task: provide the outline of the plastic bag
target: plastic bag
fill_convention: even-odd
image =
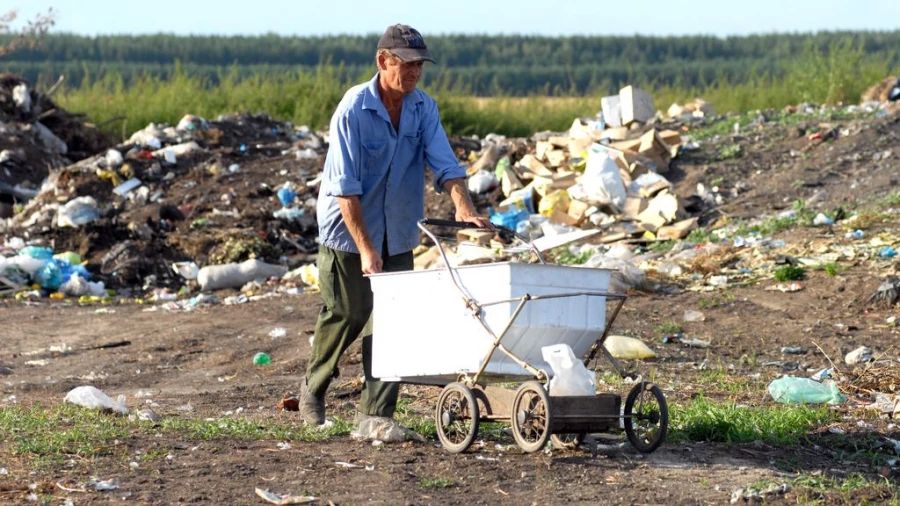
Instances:
[[[565,190],[556,190],[549,193],[540,200],[539,207],[539,213],[544,216],[550,217],[557,211],[565,213],[568,209],[571,200],[568,194]]]
[[[542,354],[544,359],[550,366],[554,374],[549,384],[549,395],[554,396],[588,396],[596,394],[596,384],[595,375],[585,367],[583,363],[577,359],[569,345],[565,343],[542,347]]]
[[[609,335],[604,342],[604,346],[610,353],[613,357],[621,359],[643,359],[656,357],[656,353],[640,340],[626,336],[614,335]]]
[[[772,381],[768,387],[769,393],[776,402],[787,403],[822,403],[837,404],[846,399],[839,391],[834,381],[828,380],[821,383],[808,378],[790,377],[783,377]]]
[[[256,259],[251,259],[240,263],[206,266],[200,269],[196,278],[202,291],[216,290],[224,288],[239,288],[251,281],[273,277],[282,277],[288,270],[281,266],[269,264]]]
[[[79,386],[70,391],[65,397],[63,401],[84,407],[98,409],[104,412],[113,412],[123,414],[129,413],[125,403],[126,399],[124,395],[119,395],[115,401],[100,390],[92,386]]]
[[[617,212],[622,212],[626,197],[626,189],[617,165],[614,159],[610,157],[603,147],[595,144],[589,152],[584,176],[581,183],[588,199],[613,206]]]

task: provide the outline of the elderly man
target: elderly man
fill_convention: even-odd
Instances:
[[[490,222],[477,214],[465,185],[465,171],[458,163],[440,121],[436,102],[417,87],[425,61],[434,62],[421,33],[409,26],[398,24],[387,28],[379,41],[376,54],[377,74],[369,81],[351,88],[339,104],[330,122],[330,145],[326,158],[317,211],[320,247],[317,259],[320,289],[324,304],[318,318],[312,352],[301,393],[300,414],[308,423],[321,424],[325,421],[325,394],[331,380],[337,376],[339,357],[361,334],[365,383],[357,412],[357,426],[368,420],[392,423],[399,390],[397,383],[379,381],[371,376],[371,317],[373,298],[369,281],[364,275],[413,269],[413,249],[420,243],[417,222],[424,214],[425,165],[432,169],[435,190],[449,194],[455,206],[457,220],[491,229]]]

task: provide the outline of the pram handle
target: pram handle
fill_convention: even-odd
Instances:
[[[424,225],[438,226],[460,228],[478,228],[478,225],[473,223],[468,222],[431,218],[426,218],[420,221]]]

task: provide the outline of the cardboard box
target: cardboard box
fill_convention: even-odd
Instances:
[[[554,149],[554,145],[547,141],[536,141],[534,156],[540,161],[544,161],[546,152]]]
[[[620,90],[619,96],[620,100],[621,116],[622,125],[629,126],[635,122],[645,123],[655,116],[655,109],[652,96],[647,92],[632,86],[628,86]]]
[[[546,153],[547,163],[552,167],[560,167],[564,165],[566,161],[567,157],[565,153],[562,149],[556,149]]]
[[[698,228],[698,219],[696,217],[677,222],[671,225],[660,227],[657,233],[657,238],[661,240],[673,240],[682,239],[688,236],[694,230]]]
[[[461,242],[466,241],[481,245],[481,246],[490,247],[490,242],[495,232],[485,230],[475,229],[461,229],[457,231],[457,240]]]
[[[542,163],[538,159],[535,155],[525,154],[517,163],[519,167],[531,174],[531,177],[538,176],[543,176],[552,177],[553,173]],[[522,177],[529,177],[523,172],[521,172]]]
[[[649,203],[649,199],[635,196],[627,196],[623,208],[623,214],[626,216],[635,218],[647,208]]]
[[[573,199],[570,202],[567,213],[575,226],[579,225],[586,219],[586,212],[590,209],[590,205],[582,201]]]
[[[619,95],[614,95],[601,98],[601,107],[605,123],[609,127],[619,127],[623,126],[620,99]]]

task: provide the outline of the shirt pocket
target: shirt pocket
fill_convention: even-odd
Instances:
[[[387,147],[387,141],[374,140],[368,141],[362,143],[362,170],[361,179],[368,179],[381,173],[386,165]]]
[[[421,134],[418,133],[414,134],[406,134],[403,138],[403,150],[402,152],[403,160],[407,166],[414,169],[417,168],[421,168],[424,166],[423,157],[423,146]]]

